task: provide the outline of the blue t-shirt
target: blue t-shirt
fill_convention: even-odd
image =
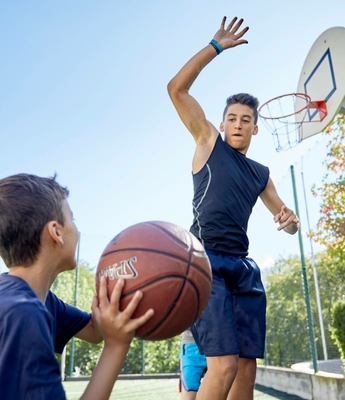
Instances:
[[[58,299],[52,292],[48,293],[45,305],[40,301],[26,282],[20,278],[6,274],[0,274],[0,398],[6,400],[53,400],[67,399],[62,385],[59,366],[53,351],[61,352],[66,343],[89,322],[90,318],[89,314],[67,304]]]
[[[211,250],[222,254],[241,257],[248,256],[249,241],[247,235],[248,221],[254,206],[259,196],[266,186],[269,178],[269,169],[262,165],[248,158],[243,154],[234,149],[222,139],[221,134],[217,139],[213,150],[207,162],[199,172],[193,175],[194,192],[193,207],[194,219],[190,230],[203,244],[206,250]]]

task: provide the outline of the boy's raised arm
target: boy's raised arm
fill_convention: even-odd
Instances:
[[[223,17],[220,28],[216,33],[212,41],[187,62],[184,66],[168,84],[168,92],[173,103],[182,121],[193,136],[197,143],[208,141],[209,137],[218,133],[213,126],[207,120],[203,110],[197,101],[189,94],[189,90],[203,68],[219,54],[224,50],[248,42],[241,38],[250,29],[247,27],[238,32],[243,22],[242,18],[236,23],[237,17],[233,18],[229,25],[225,29],[226,17]]]

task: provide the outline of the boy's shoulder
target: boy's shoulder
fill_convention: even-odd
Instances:
[[[31,313],[35,310],[45,313],[46,309],[43,303],[39,299],[27,283],[23,279],[5,273],[0,275],[0,296],[2,300],[0,303],[0,309],[1,317],[4,318],[10,314],[25,317],[26,313]]]

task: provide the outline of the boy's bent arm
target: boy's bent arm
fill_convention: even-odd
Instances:
[[[265,189],[260,196],[261,199],[265,205],[274,216],[274,222],[279,222],[280,226],[277,228],[280,232],[281,229],[290,234],[294,234],[298,231],[299,225],[299,219],[292,210],[288,208],[280,198],[278,194],[271,178],[269,178],[268,182]]]
[[[77,338],[93,344],[97,344],[103,341],[103,337],[101,332],[95,320],[91,314],[91,318],[87,325],[76,334],[75,337]]]

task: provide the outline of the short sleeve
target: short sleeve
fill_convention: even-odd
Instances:
[[[46,306],[50,313],[52,314],[54,327],[53,331],[55,352],[61,354],[68,341],[87,325],[90,320],[91,316],[90,314],[79,309],[64,302],[53,293],[49,291],[46,301]]]

